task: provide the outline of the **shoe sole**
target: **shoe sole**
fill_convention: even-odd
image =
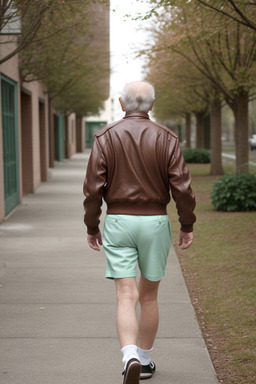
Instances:
[[[140,376],[140,380],[146,380],[152,378],[153,374],[151,373],[141,373]]]
[[[129,366],[127,370],[126,376],[124,381],[123,384],[139,384],[140,377],[141,371],[141,365],[139,362],[135,361],[133,361]]]

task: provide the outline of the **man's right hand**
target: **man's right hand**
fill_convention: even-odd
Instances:
[[[91,248],[95,250],[100,251],[100,249],[99,245],[102,245],[102,239],[100,230],[97,234],[93,235],[87,234],[87,240],[88,244]]]
[[[179,247],[180,245],[182,250],[189,248],[193,242],[193,232],[191,232],[187,233],[180,230],[179,241]]]

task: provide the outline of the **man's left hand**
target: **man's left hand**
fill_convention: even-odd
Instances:
[[[93,235],[87,234],[87,241],[90,247],[95,250],[100,251],[100,249],[99,245],[102,245],[102,240],[101,233],[100,230],[97,234]]]
[[[179,245],[183,250],[189,248],[193,242],[193,232],[187,233],[180,230],[179,241]]]

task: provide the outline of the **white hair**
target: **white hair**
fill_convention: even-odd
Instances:
[[[151,109],[153,102],[155,98],[155,94],[154,87],[148,82],[137,81],[130,83],[126,84],[122,92],[121,99],[123,103],[126,112],[132,111],[136,111],[149,112]]]

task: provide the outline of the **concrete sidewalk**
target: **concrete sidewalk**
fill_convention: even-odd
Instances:
[[[103,251],[99,253],[89,249],[86,242],[85,228],[83,224],[82,187],[89,151],[57,165],[51,172],[50,181],[42,184],[35,194],[27,196],[11,217],[0,226],[0,356],[0,384],[122,384],[122,358],[115,328],[115,311],[116,307],[114,283],[104,278],[105,268],[105,259]],[[174,250],[171,250],[166,275],[160,287],[160,323],[158,335],[154,347],[153,358],[157,366],[157,371],[150,383],[167,384],[217,384],[217,380],[192,307]]]

